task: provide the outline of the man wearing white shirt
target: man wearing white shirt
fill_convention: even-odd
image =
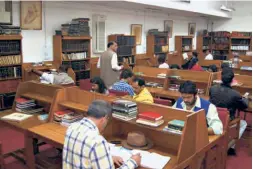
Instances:
[[[109,42],[107,46],[107,51],[103,52],[99,59],[97,64],[97,68],[100,68],[100,76],[104,81],[107,87],[110,88],[113,84],[119,80],[119,76],[120,72],[123,68],[123,66],[119,66],[118,64],[117,53],[116,54],[118,46],[116,42],[112,41],[114,42]]]
[[[206,56],[205,55],[205,60],[213,60],[213,56],[210,52],[210,50],[205,50],[204,52]]]
[[[206,118],[208,129],[208,134],[211,135],[221,135],[223,131],[223,125],[220,119],[219,118],[217,110],[215,105],[214,105],[208,101],[201,98],[197,95],[197,91],[196,84],[190,81],[186,81],[180,85],[179,91],[181,94],[181,96],[176,102],[173,106],[173,108],[181,109],[196,112],[202,109],[205,111]]]

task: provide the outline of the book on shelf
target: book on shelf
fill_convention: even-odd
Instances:
[[[139,118],[136,120],[136,124],[137,123],[149,126],[153,127],[157,127],[163,124],[164,122],[164,120],[154,121],[147,120],[145,119]]]
[[[4,120],[8,120],[13,121],[20,122],[29,118],[33,116],[34,115],[30,115],[21,113],[12,113],[12,114],[4,116],[0,119]]]
[[[151,121],[158,121],[163,119],[163,116],[158,113],[154,112],[142,112],[144,113],[140,113],[138,116],[139,118],[144,119]]]
[[[182,131],[184,127],[185,123],[185,122],[181,120],[177,120],[175,119],[173,120],[168,122],[168,126],[166,126],[170,129],[172,129]]]
[[[114,113],[111,115],[115,118],[120,119],[125,121],[129,121],[134,119],[137,117],[135,116],[131,116],[123,115],[119,115]]]
[[[0,78],[4,79],[5,78],[21,78],[22,76],[22,71],[21,66],[16,66],[14,67],[0,67]]]
[[[33,114],[37,113],[42,112],[44,108],[42,106],[36,105],[35,106],[31,106],[26,108],[16,108],[16,111],[19,112],[27,114]]]
[[[136,103],[132,101],[119,99],[120,100],[113,101],[113,105],[127,108],[133,108],[137,106],[137,104]]]

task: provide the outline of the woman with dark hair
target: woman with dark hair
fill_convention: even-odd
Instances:
[[[194,57],[193,57],[190,62],[188,66],[189,71],[190,70],[197,71],[203,71],[203,68],[202,67],[198,65],[198,58]]]
[[[104,81],[99,77],[95,77],[90,80],[90,81],[92,84],[92,91],[95,92],[107,95],[109,94],[109,91],[108,91],[106,86],[105,85]]]

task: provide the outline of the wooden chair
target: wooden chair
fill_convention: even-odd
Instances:
[[[240,118],[237,118],[233,120],[228,122],[228,128],[223,130],[227,130],[228,134],[227,143],[228,143],[228,147],[227,147],[228,149],[232,147],[235,143],[235,146],[238,140],[239,140],[239,136],[240,122]],[[223,117],[225,113],[229,114],[228,110],[225,108],[217,108],[218,112],[222,122],[223,122],[222,119],[225,117]],[[223,125],[224,127],[224,124]]]
[[[79,86],[81,90],[90,91],[92,88],[92,82],[91,84],[90,79],[83,79],[79,81]]]
[[[167,100],[158,98],[154,98],[154,103],[163,105],[168,106],[172,106],[172,101],[171,100]]]
[[[119,97],[124,96],[128,95],[128,93],[126,92],[120,91],[109,89],[109,90],[110,95],[121,96]]]
[[[4,160],[2,148],[2,144],[0,141],[0,169],[4,169],[5,168],[4,165]]]
[[[228,138],[229,122],[229,113],[227,109],[225,108],[217,108],[218,113],[219,117],[222,122],[223,126],[223,132],[225,133],[224,138],[225,138],[223,142],[224,146],[222,153],[221,151],[222,156],[221,163],[222,168],[225,169],[226,167],[227,150],[228,148]]]

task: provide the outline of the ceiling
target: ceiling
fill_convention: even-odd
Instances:
[[[166,8],[157,6],[153,6],[144,4],[140,4],[131,2],[121,1],[83,1],[83,3],[96,5],[100,6],[113,8],[120,9],[133,10],[140,11],[145,12],[143,11],[154,13],[162,13],[171,16],[181,16],[198,17],[202,17],[217,18],[221,18],[217,16],[216,16],[199,13],[195,12],[180,10],[170,8]]]

